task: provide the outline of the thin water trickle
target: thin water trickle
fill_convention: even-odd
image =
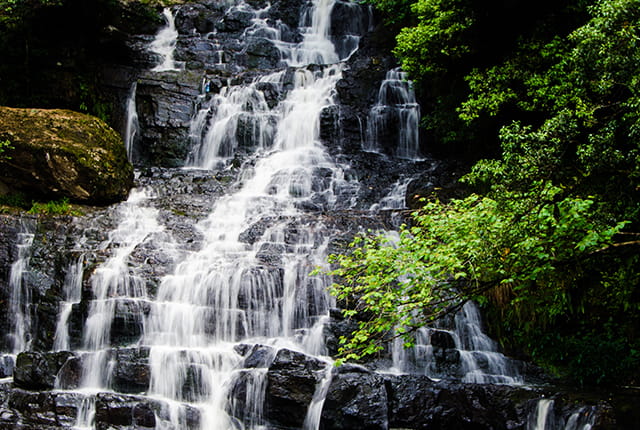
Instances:
[[[28,271],[34,237],[35,237],[34,230],[36,228],[26,221],[21,223],[21,230],[18,234],[17,243],[17,247],[18,253],[17,258],[11,266],[9,277],[10,299],[10,310],[12,330],[11,329],[12,351],[15,354],[30,349],[31,339],[31,291],[28,285],[25,285],[23,278]]]
[[[175,19],[173,14],[169,8],[164,8],[163,13],[167,25],[160,30],[151,44],[149,49],[160,57],[160,63],[151,70],[158,72],[165,71],[179,70],[178,65],[174,59],[174,55],[177,42],[178,34],[175,24]]]
[[[134,82],[131,87],[128,99],[127,98],[126,115],[126,125],[124,139],[125,149],[129,160],[133,162],[133,153],[134,147],[139,130],[139,126],[138,115],[136,105],[136,100],[137,82]]]
[[[84,255],[81,254],[75,262],[69,265],[65,277],[63,288],[63,301],[60,302],[60,310],[54,338],[53,350],[57,351],[70,350],[68,326],[68,320],[74,305],[80,303],[81,299],[82,281],[84,269]]]
[[[376,104],[372,107],[367,120],[367,138],[363,147],[364,150],[376,152],[390,152],[396,157],[408,159],[419,159],[420,155],[418,126],[420,118],[420,107],[417,103],[411,82],[407,80],[407,74],[398,68],[388,71],[385,79],[380,85]]]

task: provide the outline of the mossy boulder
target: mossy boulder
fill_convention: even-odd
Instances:
[[[95,117],[67,110],[23,109],[0,107],[0,142],[10,142],[0,154],[0,181],[13,191],[19,191],[31,197],[49,200],[65,198],[75,202],[91,204],[108,204],[125,199],[133,183],[133,169],[127,158],[121,137],[103,121]]]

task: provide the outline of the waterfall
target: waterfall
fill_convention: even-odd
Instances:
[[[478,306],[472,302],[468,302],[452,318],[438,322],[434,327],[423,327],[415,333],[415,345],[408,350],[403,347],[401,338],[394,340],[392,347],[392,365],[390,370],[395,373],[421,373],[436,378],[457,374],[463,382],[484,384],[488,383],[517,385],[523,383],[523,379],[515,363],[499,352],[497,344],[483,332]]]
[[[410,182],[425,169],[419,157],[415,98],[403,73],[396,69],[387,73],[365,127],[363,115],[360,131],[367,149],[386,153],[385,157],[370,153],[340,154],[341,136],[326,137],[321,126],[340,120],[345,113],[335,100],[348,58],[356,52],[360,36],[371,24],[371,9],[337,0],[300,2],[299,28],[289,28],[267,2],[260,7],[239,0],[225,11],[218,5],[184,6],[185,20],[216,19],[212,33],[183,35],[182,43],[209,51],[206,71],[197,72],[198,57],[187,70],[162,76],[152,72],[177,69],[173,56],[177,33],[171,12],[165,8],[166,25],[151,46],[164,62],[146,75],[153,84],[184,97],[194,113],[189,127],[187,168],[147,168],[136,171],[136,187],[125,202],[93,210],[90,216],[72,219],[68,235],[83,231],[80,241],[69,240],[55,272],[65,276],[46,291],[60,300],[52,352],[31,351],[27,359],[44,361],[56,378],[52,390],[42,389],[43,398],[55,408],[56,424],[85,430],[100,428],[154,428],[161,430],[302,428],[309,430],[329,427],[331,408],[379,410],[383,425],[359,428],[406,428],[392,420],[394,402],[423,401],[414,391],[393,391],[408,382],[427,393],[451,390],[451,397],[476,401],[474,389],[457,382],[519,384],[522,380],[514,366],[482,331],[477,305],[470,303],[446,321],[415,331],[415,347],[406,350],[398,339],[377,358],[360,365],[336,369],[331,358],[340,336],[349,332],[351,321],[339,319],[336,300],[329,293],[331,278],[309,275],[355,231],[402,224]],[[29,278],[34,226],[25,226],[18,237],[16,262],[11,266],[12,312],[15,317],[15,353],[29,349],[31,326],[28,292],[22,281]],[[135,142],[139,135],[136,107],[137,83],[132,84],[128,100],[125,143],[129,160],[136,156]],[[516,407],[531,413],[529,430],[550,429],[554,402],[528,403]],[[561,421],[568,430],[586,430],[593,421],[590,408],[581,408]],[[267,68],[246,66],[250,42],[274,54]],[[274,398],[297,396],[297,384],[306,391],[274,413]],[[30,381],[15,381],[21,403],[27,404]],[[148,114],[150,89],[140,87],[140,114]],[[361,390],[355,396],[370,406],[342,404],[341,395]],[[177,120],[170,110],[162,110],[182,132],[188,114]],[[0,361],[1,376],[8,376],[14,362]],[[335,15],[349,21],[342,30],[330,22]],[[513,387],[488,387],[486,392],[499,394]],[[401,132],[388,139],[392,120]],[[292,425],[276,414],[297,415]],[[216,32],[228,24],[232,30]],[[353,117],[357,136],[357,113]]]
[[[263,78],[248,86],[227,86],[218,94],[214,95],[211,99],[197,114],[190,127],[190,135],[195,145],[189,156],[187,164],[194,167],[211,169],[219,166],[226,160],[234,155],[242,143],[253,146],[257,149],[264,149],[271,146],[275,133],[274,125],[278,114],[270,109],[265,99],[263,92],[258,90],[257,86],[263,82],[269,82],[282,77],[282,72],[274,76]]]
[[[455,315],[455,333],[456,347],[460,353],[464,374],[463,381],[478,383],[502,383],[511,384],[522,383],[522,379],[513,365],[504,355],[499,352],[497,344],[482,331],[480,314],[478,306],[472,302],[467,302],[461,311]]]
[[[552,399],[542,398],[537,401],[535,409],[530,414],[527,423],[527,430],[591,430],[595,422],[595,408],[592,406],[581,406],[575,407],[564,413],[560,410],[555,410],[556,402]]]
[[[166,7],[163,12],[167,25],[159,31],[150,46],[150,50],[159,56],[161,60],[159,64],[151,70],[158,72],[165,71],[179,70],[174,59],[174,54],[178,36],[178,32],[175,26],[175,19],[170,9]]]
[[[126,104],[126,125],[124,137],[124,142],[127,155],[129,161],[133,161],[133,151],[137,135],[139,131],[139,126],[138,115],[136,105],[136,98],[137,82],[134,82],[131,87],[129,95]]]
[[[90,301],[87,320],[84,325],[82,368],[79,386],[86,393],[93,394],[110,387],[112,364],[110,360],[111,330],[116,309],[125,305],[131,312],[133,317],[140,319],[143,311],[142,304],[148,299],[144,282],[129,265],[129,259],[133,251],[144,242],[152,239],[163,230],[157,221],[157,210],[142,205],[150,196],[150,190],[133,190],[130,193],[129,199],[118,208],[120,222],[115,229],[110,232],[108,241],[102,245],[113,247],[114,253],[106,261],[96,268],[90,280],[94,299]],[[94,415],[95,399],[84,399],[77,417],[76,428],[88,428]],[[81,275],[74,271],[82,272],[82,262],[78,261],[79,267],[70,270],[69,281],[64,285],[70,300],[74,300],[81,281]],[[67,341],[62,333],[56,341],[61,345]],[[60,318],[59,327],[63,324]]]
[[[536,409],[533,419],[528,422],[527,430],[547,430],[547,422],[549,419],[549,412],[553,406],[553,400],[547,399],[541,399],[538,403]]]
[[[32,303],[30,286],[24,284],[24,275],[28,273],[34,237],[34,227],[23,221],[17,240],[17,258],[11,266],[9,278],[10,298],[11,332],[10,337],[12,340],[12,352],[16,354],[22,351],[29,350],[31,341],[31,309]]]
[[[322,110],[331,105],[335,86],[341,75],[341,66],[333,45],[328,39],[329,17],[334,2],[319,0],[303,14],[302,22],[309,23],[301,42],[287,46],[280,40],[286,62],[295,68],[270,74],[246,85],[228,86],[210,100],[195,117],[191,129],[196,145],[189,162],[193,167],[210,168],[235,155],[247,134],[258,155],[241,170],[241,187],[234,193],[222,197],[215,203],[209,216],[197,225],[203,236],[202,247],[178,263],[174,272],[163,279],[144,325],[143,344],[150,347],[151,386],[149,395],[168,399],[178,405],[164,422],[179,429],[187,427],[185,404],[197,405],[201,412],[201,429],[233,429],[233,420],[227,413],[227,391],[238,376],[237,368],[241,358],[232,346],[239,342],[251,344],[260,343],[296,349],[313,354],[323,353],[322,328],[332,302],[327,292],[328,283],[321,278],[309,278],[310,269],[323,262],[327,243],[320,233],[322,225],[299,224],[302,213],[297,208],[311,204],[329,208],[336,204],[335,190],[343,189],[343,173],[326,152],[319,139],[319,121]],[[259,426],[264,390],[264,369],[250,371],[245,412]],[[275,106],[269,107],[259,85],[273,85],[287,96]],[[265,220],[272,220],[253,244],[243,240],[243,232]],[[261,258],[267,250],[279,250],[279,268],[264,263]],[[252,32],[266,27],[256,11]],[[331,171],[328,183],[318,181],[317,174]],[[188,378],[196,378],[195,388],[185,391]],[[304,67],[311,62],[328,65],[312,70]]]
[[[70,350],[68,327],[68,319],[72,311],[74,305],[80,303],[81,299],[82,281],[84,270],[84,255],[81,253],[77,260],[68,266],[63,287],[63,300],[60,304],[60,310],[54,338],[54,344],[53,349],[57,351]]]
[[[444,337],[451,340],[435,346],[444,349],[456,350],[458,373],[463,382],[479,383],[520,384],[524,381],[514,363],[500,352],[497,344],[483,332],[481,318],[478,306],[472,302],[468,302],[448,321],[440,321],[433,327],[424,327],[417,330],[414,336],[414,346],[409,349],[403,348],[404,341],[401,337],[393,340],[391,347],[391,365],[388,370],[393,373],[420,373],[436,378],[443,377],[443,372],[438,368],[441,357],[434,356],[434,346],[431,339]],[[388,210],[406,209],[405,196],[411,178],[401,178],[391,187],[390,191],[375,204],[370,207],[370,211],[377,212]],[[401,214],[392,213],[391,223],[397,227],[404,221]],[[398,239],[397,232],[385,232],[393,241]]]
[[[411,82],[407,80],[407,74],[398,68],[387,72],[386,78],[380,85],[376,104],[372,107],[367,120],[367,137],[363,149],[368,151],[381,152],[389,151],[395,156],[408,159],[418,159],[420,156],[418,127],[420,116],[420,107],[416,101]],[[395,144],[389,148],[390,143]]]
[[[333,368],[330,364],[326,367],[325,374],[321,381],[316,388],[316,389],[303,424],[303,430],[315,430],[320,428],[320,422],[322,410],[332,379],[333,372]]]

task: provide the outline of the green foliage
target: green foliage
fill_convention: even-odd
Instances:
[[[397,46],[394,52],[400,59],[402,68],[412,76],[423,79],[427,75],[444,72],[448,67],[472,51],[468,43],[467,35],[474,21],[472,16],[464,0],[419,0],[411,6],[411,10],[418,20],[417,26],[403,28],[397,37]]]
[[[24,194],[18,193],[11,193],[13,194],[0,195],[0,206],[6,206],[24,209],[29,209],[30,205],[27,200]]]
[[[46,202],[30,201],[23,193],[10,193],[12,194],[0,195],[0,212],[14,212],[17,210],[25,210],[31,214],[52,216],[63,215],[72,215],[77,216],[83,214],[79,210],[74,208],[69,202],[67,198],[63,198],[59,200]]]
[[[80,79],[80,82],[78,83],[80,104],[77,109],[81,112],[90,114],[99,118],[106,122],[109,122],[111,112],[111,108],[110,104],[102,100],[97,93],[97,85],[89,83],[85,80]]]
[[[0,160],[9,160],[11,159],[10,155],[5,154],[12,149],[14,149],[10,140],[8,139],[3,139],[5,140],[0,140]]]
[[[372,5],[381,12],[385,23],[388,26],[404,25],[414,21],[414,20],[411,10],[412,4],[414,0],[364,0]]]
[[[35,9],[40,7],[57,6],[62,4],[64,0],[0,0],[0,22],[4,23],[11,22],[16,23],[26,15],[30,13]]]
[[[51,215],[65,215],[76,214],[66,197],[58,201],[49,201],[45,203],[37,202],[33,202],[31,207],[28,212],[32,214]]]
[[[330,261],[338,266],[329,273],[339,280],[332,286],[332,293],[344,301],[357,299],[357,304],[346,311],[344,315],[353,317],[361,307],[371,318],[360,321],[358,329],[350,339],[342,339],[341,353],[344,359],[357,359],[380,350],[384,341],[395,331],[411,344],[411,332],[416,328],[457,309],[469,299],[476,299],[489,290],[506,288],[515,296],[514,303],[520,312],[529,314],[534,309],[541,324],[550,324],[568,311],[571,281],[580,276],[582,266],[591,256],[610,245],[625,223],[603,224],[593,214],[593,200],[563,197],[561,190],[547,183],[539,183],[530,191],[502,193],[497,199],[474,195],[448,203],[428,202],[421,211],[414,213],[412,227],[401,227],[399,239],[393,242],[382,234],[358,236],[351,245],[351,252],[346,255],[331,255]]]

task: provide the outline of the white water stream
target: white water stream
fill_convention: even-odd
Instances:
[[[320,225],[295,226],[302,214],[296,206],[306,202],[332,207],[336,200],[334,190],[342,187],[342,171],[331,160],[319,140],[319,122],[321,111],[332,103],[332,93],[341,73],[341,64],[329,65],[339,60],[332,43],[327,39],[332,1],[321,0],[314,3],[302,19],[311,23],[299,45],[276,41],[291,69],[292,76],[279,71],[244,86],[229,86],[202,108],[192,127],[192,138],[200,140],[190,158],[193,167],[210,168],[233,156],[239,145],[238,124],[251,128],[250,139],[260,157],[242,170],[242,186],[237,192],[218,199],[208,217],[197,226],[205,238],[201,249],[189,255],[161,282],[157,296],[145,321],[142,343],[150,347],[151,382],[150,395],[173,401],[176,406],[164,424],[173,428],[186,428],[187,410],[179,404],[188,403],[200,409],[202,429],[234,429],[225,407],[241,356],[233,348],[238,342],[267,344],[299,350],[314,355],[325,354],[321,328],[331,304],[323,278],[309,278],[308,273],[317,265],[323,264],[326,242]],[[248,371],[251,382],[245,405],[257,429],[261,424],[265,368]],[[271,109],[256,87],[258,83],[270,83],[283,91],[286,77],[291,86],[285,99]],[[242,232],[266,219],[282,221],[270,222],[261,237],[252,244],[240,240]],[[265,249],[280,249],[280,268],[262,264],[259,253]],[[314,185],[314,176],[318,170],[332,172],[330,181],[322,186]],[[320,414],[314,410],[307,421],[307,428],[317,428]],[[252,31],[264,30],[266,23],[257,11]],[[311,63],[328,64],[313,71],[303,67]],[[187,380],[194,378],[199,382],[185,391]]]
[[[134,82],[131,87],[127,101],[126,112],[126,121],[124,139],[125,149],[129,160],[134,162],[133,157],[134,147],[139,130],[139,126],[138,115],[136,105],[136,100],[137,82]]]
[[[589,406],[580,406],[574,409],[574,411],[564,419],[556,414],[554,407],[556,407],[554,399],[541,398],[537,403],[534,411],[530,415],[527,424],[527,430],[591,430],[594,424],[595,418],[594,408]]]
[[[173,14],[169,8],[165,8],[163,12],[167,25],[160,30],[153,41],[150,46],[150,51],[158,55],[160,59],[159,64],[151,70],[158,72],[165,71],[179,70],[178,64],[174,59],[174,55],[178,36],[178,32],[175,26],[175,19]]]
[[[363,149],[369,151],[380,152],[386,147],[391,147],[395,156],[408,159],[420,159],[419,136],[418,128],[420,117],[420,107],[416,100],[412,84],[407,78],[407,74],[398,68],[388,71],[385,79],[380,86],[377,98],[377,102],[371,109],[367,123],[366,138],[363,145]],[[395,142],[388,141],[395,138]]]
[[[11,292],[10,299],[10,315],[12,326],[11,334],[13,346],[11,351],[15,354],[30,349],[31,339],[31,292],[28,286],[23,283],[23,277],[28,271],[34,237],[34,226],[24,221],[21,226],[21,230],[18,234],[17,245],[18,254],[17,258],[11,266],[9,278],[9,287]]]

